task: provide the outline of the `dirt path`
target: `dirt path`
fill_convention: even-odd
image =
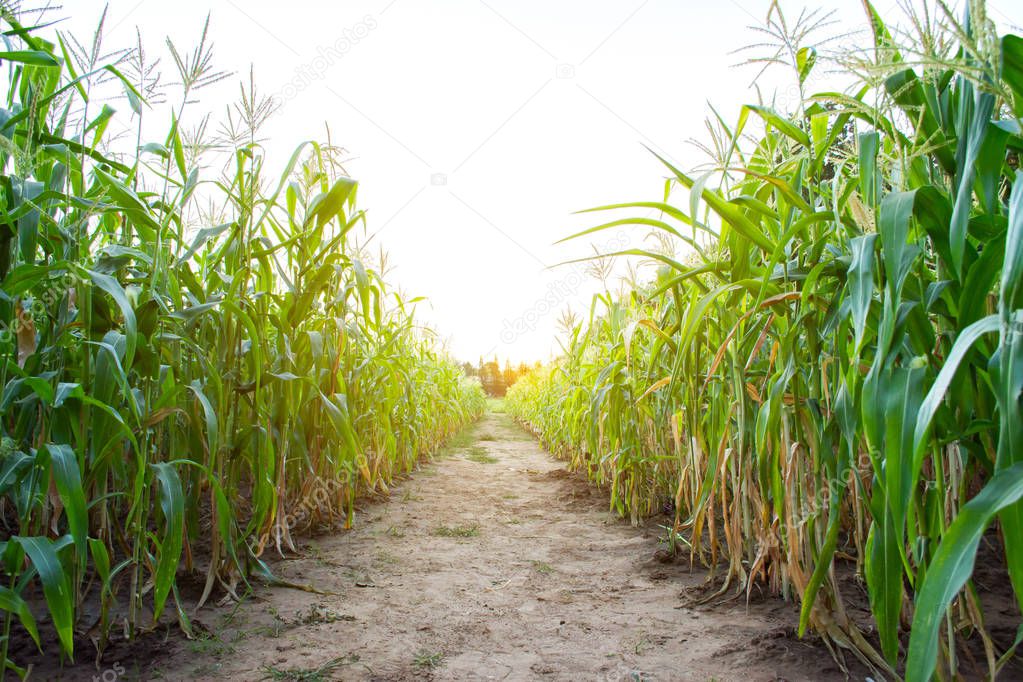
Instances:
[[[267,590],[233,610],[200,611],[199,619],[218,634],[210,639],[188,643],[144,672],[169,679],[520,680],[799,680],[843,679],[824,648],[795,640],[790,634],[796,617],[795,606],[770,599],[747,608],[742,600],[708,608],[694,607],[679,594],[702,583],[706,574],[683,563],[659,563],[656,520],[638,529],[608,515],[605,495],[565,470],[504,414],[489,414],[442,456],[394,489],[388,501],[366,505],[353,532],[310,540],[306,557],[277,563],[273,569],[288,579],[338,592],[340,596],[322,596],[289,589]]]

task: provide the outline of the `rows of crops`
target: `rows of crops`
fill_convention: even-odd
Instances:
[[[292,534],[319,523],[352,522],[354,499],[364,491],[385,491],[389,482],[485,408],[484,395],[414,322],[410,301],[391,291],[354,243],[365,219],[355,205],[356,183],[343,174],[330,145],[305,144],[277,174],[266,170],[255,130],[271,106],[247,86],[216,144],[228,161],[222,173],[205,157],[212,149],[195,134],[208,120],[183,123],[200,87],[216,81],[205,31],[195,51],[170,49],[177,93],[165,138],[144,140],[142,119],[164,114],[149,103],[154,73],[140,49],[121,54],[115,67],[104,63],[99,41],[84,46],[66,36],[28,28],[4,8],[6,98],[0,110],[0,388],[0,538],[0,611],[3,621],[0,679],[19,667],[8,644],[19,626],[39,644],[41,629],[28,603],[44,599],[61,656],[75,654],[75,632],[91,630],[101,650],[110,635],[152,628],[167,610],[188,630],[194,603],[180,597],[178,571],[196,572],[204,583],[200,604],[215,593],[238,595],[252,575],[272,579],[260,557],[266,549],[292,549]],[[108,145],[105,137],[116,117],[137,130],[128,145]],[[95,99],[93,90],[114,87],[122,93],[123,113]]]
[[[508,410],[535,430],[551,449],[610,489],[612,508],[637,520],[673,501],[676,512],[669,539],[709,565],[726,567],[721,594],[764,586],[801,602],[800,633],[811,627],[840,653],[851,651],[887,677],[955,677],[965,638],[979,642],[979,662],[993,674],[1013,656],[1014,642],[988,634],[978,591],[971,578],[981,536],[1005,566],[1019,605],[1023,605],[1023,191],[1019,161],[1023,145],[1023,38],[996,34],[981,2],[972,2],[964,20],[939,3],[910,14],[906,31],[897,31],[865,3],[872,47],[844,51],[840,65],[858,80],[849,92],[806,93],[818,56],[810,44],[784,43],[779,58],[793,65],[804,97],[794,112],[747,105],[734,125],[717,118],[706,147],[716,155],[713,169],[695,177],[670,165],[665,199],[595,208],[628,213],[583,234],[627,224],[669,236],[691,255],[678,259],[663,250],[630,249],[619,254],[655,260],[657,280],[623,293],[596,296],[588,320],[572,330],[562,359],[520,380],[508,393]],[[841,578],[852,569],[869,596],[872,624],[853,622]]]

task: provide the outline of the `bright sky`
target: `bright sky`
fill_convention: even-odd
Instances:
[[[282,97],[283,107],[262,131],[275,174],[301,141],[322,136],[324,121],[353,158],[345,167],[360,183],[360,204],[395,268],[389,277],[411,295],[427,295],[418,317],[438,330],[455,357],[475,362],[480,356],[545,361],[556,351],[557,315],[567,306],[585,315],[596,284],[577,269],[548,266],[593,252],[584,240],[556,246],[552,242],[597,223],[600,216],[572,216],[573,211],[608,203],[661,198],[664,171],[643,144],[689,169],[705,159],[687,140],[707,138],[703,123],[710,101],[730,122],[756,95],[749,87],[755,69],[733,67],[743,58],[729,53],[760,39],[746,27],[764,21],[768,0],[562,0],[348,0],[333,2],[262,0],[110,0],[105,47],[130,47],[137,26],[150,53],[161,56],[166,79],[173,80],[164,40],[169,34],[181,50],[193,47],[209,10],[217,67],[238,76],[206,90],[190,115],[222,111],[253,64],[258,87]],[[72,0],[68,27],[86,43],[104,4],[97,0]],[[841,30],[864,26],[859,0],[811,1],[810,5],[837,10]],[[1023,25],[1023,6],[1013,0],[989,0],[989,13],[1002,25]],[[642,245],[641,230],[604,233],[592,242],[605,251]],[[895,0],[875,0],[881,14],[894,17]],[[793,20],[803,3],[782,3]],[[784,91],[791,81],[771,82]]]

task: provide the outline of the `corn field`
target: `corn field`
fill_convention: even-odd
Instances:
[[[1018,604],[1023,606],[1023,324],[1023,37],[996,34],[981,2],[971,2],[961,17],[940,2],[909,13],[909,29],[897,32],[864,0],[870,48],[848,51],[842,66],[857,81],[848,92],[806,92],[818,58],[814,48],[789,41],[777,57],[795,69],[803,99],[792,111],[748,105],[733,124],[715,117],[704,145],[714,161],[704,173],[688,174],[662,158],[667,174],[663,199],[596,207],[617,217],[568,239],[626,225],[655,233],[688,255],[677,258],[671,249],[630,249],[609,255],[647,259],[658,266],[655,280],[595,296],[587,320],[569,329],[562,358],[520,380],[508,393],[508,411],[533,429],[550,449],[610,491],[611,509],[637,520],[673,505],[675,523],[665,530],[670,543],[724,574],[719,594],[746,594],[761,586],[801,603],[799,633],[818,632],[839,658],[852,654],[885,678],[957,679],[964,641],[973,639],[992,678],[1011,659],[1020,640],[997,641],[989,634],[972,572],[982,539],[1005,568]],[[839,589],[849,571],[865,589],[873,622],[857,623],[849,615],[850,594]]]
[[[227,162],[219,175],[204,159],[211,152],[197,134],[209,121],[186,118],[199,89],[224,77],[211,70],[207,32],[191,52],[170,47],[179,100],[172,105],[165,136],[148,141],[151,71],[141,60],[104,64],[98,42],[85,47],[61,33],[23,25],[13,11],[3,10],[5,48],[0,54],[8,85],[0,113],[0,322],[0,425],[1,609],[3,628],[0,674],[24,673],[8,646],[13,629],[21,627],[40,645],[40,629],[27,599],[42,592],[60,656],[72,659],[86,601],[99,602],[98,649],[116,632],[135,633],[153,628],[166,611],[189,633],[192,608],[178,591],[178,572],[202,575],[202,604],[215,593],[237,596],[252,578],[275,581],[262,555],[294,550],[292,534],[326,524],[352,525],[356,496],[388,490],[388,484],[485,409],[485,395],[436,346],[414,317],[415,300],[391,290],[356,239],[366,220],[356,205],[357,183],[346,175],[331,144],[305,143],[281,169],[269,170],[255,130],[271,106],[246,84],[218,145]],[[138,140],[129,154],[105,143],[115,109],[92,100],[95,87],[118,87]]]

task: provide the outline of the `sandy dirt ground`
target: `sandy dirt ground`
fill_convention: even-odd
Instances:
[[[702,606],[687,598],[707,580],[704,568],[689,569],[688,561],[666,562],[658,541],[664,517],[637,528],[607,513],[607,497],[543,451],[531,436],[503,414],[488,414],[445,453],[393,488],[387,500],[364,502],[354,530],[303,541],[303,557],[274,562],[274,571],[283,578],[337,593],[327,596],[285,588],[263,589],[234,607],[204,608],[195,618],[210,634],[191,643],[172,634],[163,646],[150,648],[151,660],[124,661],[117,676],[175,680],[735,680],[741,681],[846,679],[821,643],[795,639],[796,605],[766,598],[747,607],[744,599]]]

